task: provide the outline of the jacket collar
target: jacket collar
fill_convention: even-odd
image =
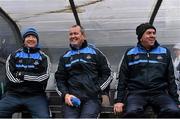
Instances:
[[[84,41],[79,49],[78,49],[74,47],[70,44],[71,49],[73,50],[77,50],[82,49],[86,47],[87,47],[88,44],[86,40],[84,40]]]
[[[150,51],[155,48],[156,48],[160,45],[156,40],[154,46],[152,46],[150,50],[148,51]],[[139,41],[137,44],[137,48],[138,47],[142,49],[147,50]]]
[[[35,53],[39,51],[41,49],[36,47],[37,48],[29,48],[24,46],[23,49],[24,52],[29,53]]]

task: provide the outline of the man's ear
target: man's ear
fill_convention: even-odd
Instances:
[[[86,35],[84,34],[82,34],[82,38],[85,40],[86,39]]]

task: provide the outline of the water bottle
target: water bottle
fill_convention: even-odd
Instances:
[[[75,97],[71,98],[71,103],[72,101],[73,106],[78,107],[80,106],[81,102],[79,98]]]

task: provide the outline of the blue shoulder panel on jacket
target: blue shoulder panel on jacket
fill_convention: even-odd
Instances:
[[[42,58],[39,52],[35,53],[29,53],[29,54],[22,51],[21,52],[17,52],[15,56],[15,57],[24,58],[30,58],[35,59],[42,60]]]
[[[160,47],[160,46],[156,48],[151,51],[152,54],[162,54],[167,53],[167,49],[163,47]]]
[[[131,49],[127,52],[127,55],[129,55],[141,53],[145,53],[145,50],[143,50],[137,47],[135,47]]]
[[[96,52],[93,48],[89,47],[84,48],[79,50],[71,50],[66,53],[63,57],[69,57],[73,55],[75,55],[80,53],[89,54],[96,54]]]
[[[127,55],[130,55],[135,54],[133,55],[141,53],[146,53],[146,51],[140,48],[136,47],[135,47],[131,49],[127,52]],[[150,52],[150,53],[155,54],[162,54],[167,53],[167,49],[159,46],[160,47],[155,48],[151,51]]]

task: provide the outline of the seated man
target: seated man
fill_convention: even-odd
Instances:
[[[33,118],[49,118],[49,112],[48,103],[45,91],[50,71],[50,62],[49,58],[46,54],[42,52],[38,46],[39,44],[39,37],[37,31],[33,28],[29,28],[22,34],[23,38],[23,48],[21,48],[15,52],[9,55],[6,62],[6,76],[7,74],[6,85],[6,95],[0,101],[0,118],[10,118],[14,112],[15,112],[17,107],[21,106],[25,106],[30,112]]]
[[[98,49],[96,47],[89,44],[86,39],[85,34],[84,28],[78,25],[74,25],[70,28],[69,33],[69,38],[71,50],[69,50],[64,54],[60,57],[58,68],[55,74],[55,78],[57,83],[58,93],[63,97],[64,101],[64,117],[67,118],[97,118],[100,112],[101,108],[101,104],[99,98],[103,91],[107,88],[110,83],[112,79],[110,75],[111,71],[109,67],[108,62],[104,54]]]
[[[144,109],[146,105],[150,105],[159,109],[158,117],[165,118],[163,117],[176,118],[180,117],[179,107],[178,106],[180,103],[178,99],[177,88],[176,83],[175,85],[175,80],[172,61],[170,51],[166,48],[159,45],[156,39],[156,28],[148,23],[144,23],[139,25],[136,29],[136,33],[138,36],[138,42],[136,46],[126,51],[121,64],[119,74],[119,79],[117,91],[118,91],[114,106],[114,112],[117,113],[124,112],[123,117],[131,117],[135,118],[144,117],[143,112],[144,114]]]

